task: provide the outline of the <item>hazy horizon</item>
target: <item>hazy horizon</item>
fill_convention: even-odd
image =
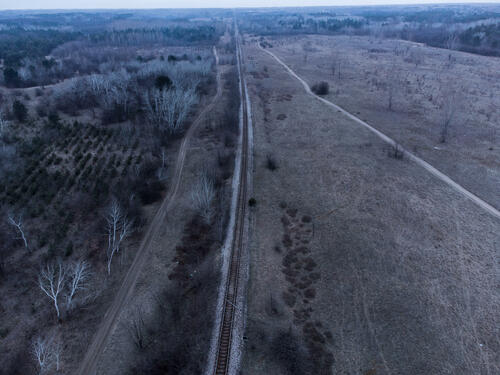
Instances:
[[[70,8],[65,0],[50,0],[44,1],[42,5],[40,0],[22,0],[16,1],[14,5],[12,0],[2,0],[0,3],[0,11],[7,10],[61,10],[122,9],[175,9],[220,8],[257,8],[290,7],[337,6],[359,6],[392,5],[408,5],[451,4],[493,4],[498,2],[494,0],[470,0],[457,2],[429,0],[358,0],[351,1],[337,0],[274,0],[270,6],[269,1],[261,0],[229,0],[211,1],[189,0],[184,1],[181,6],[177,6],[179,2],[155,0],[146,0],[139,2],[136,0],[76,0]]]

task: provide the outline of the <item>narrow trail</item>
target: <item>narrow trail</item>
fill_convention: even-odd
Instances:
[[[500,220],[500,211],[471,192],[434,167],[430,164],[403,148],[392,139],[367,123],[339,106],[319,96],[312,92],[307,82],[298,75],[287,65],[273,53],[264,48],[258,42],[258,47],[263,51],[272,57],[281,65],[286,69],[288,73],[299,81],[303,86],[306,92],[318,100],[342,113],[349,118],[367,129],[376,135],[385,142],[392,146],[398,145],[409,159],[425,169],[440,180],[444,182],[452,188],[479,206],[485,211]]]
[[[152,244],[157,237],[168,213],[172,206],[179,188],[186,155],[190,140],[199,125],[206,114],[212,109],[222,93],[220,70],[218,67],[219,59],[215,45],[213,51],[216,60],[217,80],[217,90],[216,94],[205,108],[198,115],[186,133],[180,147],[175,166],[175,170],[170,187],[162,203],[155,216],[149,225],[146,233],[138,249],[132,264],[129,269],[111,305],[108,309],[90,344],[77,372],[78,375],[94,375],[100,355],[104,350],[109,339],[117,323],[120,314],[123,308],[129,300],[148,256]]]

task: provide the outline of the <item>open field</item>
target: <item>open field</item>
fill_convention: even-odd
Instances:
[[[311,85],[321,81],[329,82],[330,92],[325,98],[344,108],[386,134],[495,207],[500,207],[500,195],[497,187],[500,182],[500,110],[500,98],[497,94],[500,90],[500,59],[428,47],[411,42],[363,37],[335,36],[271,38],[271,50]],[[448,115],[450,121],[444,143],[442,139],[443,124]]]
[[[251,267],[246,354],[242,374],[271,373],[276,374],[335,373],[390,374],[400,373],[471,374],[496,373],[499,365],[497,329],[500,317],[494,306],[500,297],[494,288],[499,275],[496,259],[499,249],[498,221],[408,160],[391,157],[387,146],[362,127],[307,95],[299,83],[269,56],[248,42],[245,48],[255,127],[255,156],[254,195],[257,201],[255,230],[251,239]],[[268,154],[274,159],[277,169],[268,168]]]

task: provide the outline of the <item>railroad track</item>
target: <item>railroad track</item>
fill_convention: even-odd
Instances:
[[[241,104],[243,113],[242,120],[242,134],[240,170],[240,179],[238,187],[235,223],[233,240],[231,250],[229,269],[225,283],[225,292],[222,316],[218,338],[215,363],[213,374],[218,375],[225,375],[229,374],[230,368],[231,344],[233,340],[233,334],[237,305],[237,301],[238,287],[240,275],[240,263],[245,231],[245,218],[247,203],[247,180],[248,158],[249,141],[248,130],[248,113],[245,82],[242,69],[242,57],[239,33],[236,27],[236,49],[238,69],[240,82]]]

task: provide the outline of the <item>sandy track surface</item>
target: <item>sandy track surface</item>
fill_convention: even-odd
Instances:
[[[450,186],[456,191],[460,193],[472,201],[484,210],[500,220],[500,211],[457,183],[448,176],[441,172],[430,164],[398,145],[399,148],[403,151],[405,156],[428,171],[433,175]],[[303,86],[307,93],[329,106],[332,107],[352,120],[366,128],[376,135],[385,142],[395,147],[398,144],[394,140],[346,110],[339,106],[319,96],[312,92],[307,82],[299,76],[287,65],[273,53],[264,48],[259,44],[259,48],[275,59],[278,63],[284,67],[290,75],[297,79]]]
[[[210,102],[200,113],[194,121],[187,132],[181,144],[175,166],[175,171],[170,188],[154,218],[150,224],[144,237],[138,249],[132,264],[129,269],[116,296],[104,317],[92,341],[78,370],[77,374],[82,375],[91,375],[95,373],[96,368],[100,355],[103,351],[109,338],[115,327],[122,309],[130,298],[149,253],[152,245],[159,232],[167,214],[170,210],[174,202],[179,187],[184,166],[184,163],[190,139],[206,114],[211,111],[220,96],[222,92],[221,83],[220,70],[217,69],[217,92]],[[213,49],[216,61],[216,68],[218,65],[219,59],[215,47]]]

